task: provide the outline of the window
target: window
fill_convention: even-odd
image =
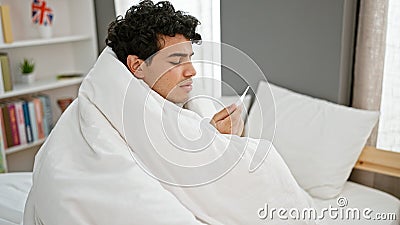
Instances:
[[[194,16],[200,20],[201,24],[198,28],[198,31],[201,35],[204,42],[210,41],[211,42],[220,43],[220,0],[168,0],[174,5],[175,9],[186,12]],[[215,45],[204,45],[197,48],[194,45],[194,50],[196,53],[193,58],[194,63],[193,64],[197,71],[197,78],[207,78],[205,79],[197,79],[201,81],[199,85],[206,91],[206,93],[214,97],[221,97],[221,67],[218,65],[214,65],[210,63],[196,63],[196,60],[205,58],[212,59],[212,62],[221,62],[221,49]],[[134,4],[138,4],[140,0],[114,0],[115,5],[116,15],[124,15],[127,9]]]
[[[392,150],[400,153],[400,41],[400,1],[396,0],[389,0],[386,41],[384,72],[382,84],[382,93],[380,110],[381,112],[378,130],[377,144],[377,148]]]

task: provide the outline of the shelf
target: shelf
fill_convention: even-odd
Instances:
[[[56,78],[46,79],[35,81],[34,83],[30,84],[22,84],[20,83],[14,84],[13,90],[0,94],[0,99],[3,99],[18,96],[37,92],[54,89],[73,85],[80,84],[84,78],[80,78],[73,78],[61,80],[56,80]]]
[[[387,151],[374,148],[370,146],[365,146],[354,168],[361,170],[378,173],[392,176],[396,177],[400,177],[400,154],[395,152]]]
[[[38,39],[19,41],[14,41],[13,43],[7,44],[4,43],[0,44],[0,49],[8,49],[22,47],[38,46],[62,43],[75,42],[80,41],[89,40],[92,38],[88,36],[78,35],[71,35],[73,36],[59,37],[52,38],[46,39]]]
[[[38,146],[44,143],[45,139],[42,139],[38,140],[34,142],[28,144],[20,145],[12,147],[9,148],[5,150],[5,153],[6,155],[21,151],[25,150],[32,147]]]

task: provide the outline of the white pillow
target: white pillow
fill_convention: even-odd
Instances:
[[[271,139],[274,133],[274,112],[276,116],[276,130],[273,144],[284,159],[300,186],[313,196],[324,199],[332,198],[338,195],[342,189],[365,144],[368,137],[379,116],[378,112],[355,109],[332,103],[293,92],[270,84],[275,101],[276,113],[273,106],[274,102],[271,96],[268,84],[264,82],[260,82],[256,95],[259,102],[255,101],[249,114],[247,124],[248,128],[246,136],[257,138]]]

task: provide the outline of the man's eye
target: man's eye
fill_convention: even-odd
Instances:
[[[182,58],[179,58],[179,59],[172,61],[169,62],[173,65],[178,65],[182,63]]]

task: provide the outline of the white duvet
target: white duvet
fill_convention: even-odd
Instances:
[[[266,215],[265,210],[260,212],[267,204],[269,208],[301,209],[313,207],[312,199],[298,185],[284,162],[269,141],[220,134],[200,116],[192,111],[181,108],[165,100],[140,80],[135,79],[121,62],[117,60],[114,53],[107,48],[101,55],[95,65],[81,85],[78,97],[62,116],[36,157],[33,178],[33,185],[25,207],[24,224],[108,224],[241,224],[307,224],[302,220],[287,220],[277,218],[277,211],[272,221],[268,218],[260,219],[259,213]],[[255,172],[249,173],[249,166],[256,149],[259,157],[266,155],[265,161]]]

